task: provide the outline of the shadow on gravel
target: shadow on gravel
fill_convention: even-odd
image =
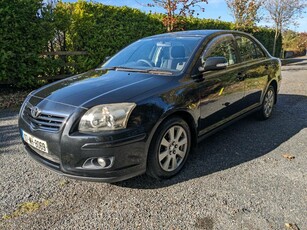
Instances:
[[[8,148],[8,147],[17,145],[22,143],[21,142],[20,135],[16,126],[12,125],[13,126],[4,126],[0,127],[0,131],[1,135],[0,140],[0,154],[7,153],[8,153],[8,149],[4,150],[4,148]]]
[[[13,121],[17,119],[18,112],[14,111],[5,110],[0,112],[0,154],[3,153],[2,148],[12,146],[20,143],[20,137],[17,125],[13,124],[5,125],[4,126],[2,122],[4,122]]]
[[[16,109],[2,109],[4,110],[0,110],[0,124],[1,126],[2,121],[11,120],[17,119],[18,113],[19,111]]]
[[[296,58],[282,59],[282,64],[283,66],[288,65],[307,65],[307,63],[303,63],[306,61],[307,61],[307,57],[299,57],[301,58]]]
[[[150,189],[155,189],[169,186],[186,181],[204,176],[234,167],[262,156],[270,152],[305,128],[307,127],[307,121],[306,117],[307,111],[307,97],[298,95],[285,95],[280,94],[278,100],[279,100],[272,117],[266,121],[259,121],[252,116],[247,117],[237,122],[223,130],[206,139],[198,145],[194,152],[190,154],[189,158],[182,172],[178,175],[168,180],[159,181],[144,175],[121,182],[115,183],[115,185],[122,187]]]

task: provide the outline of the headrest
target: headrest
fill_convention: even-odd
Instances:
[[[185,50],[183,46],[173,46],[171,49],[171,57],[174,58],[185,58],[186,54],[185,56]]]

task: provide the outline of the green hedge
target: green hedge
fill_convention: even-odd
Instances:
[[[81,1],[74,3],[67,3],[59,2],[54,10],[43,6],[43,0],[2,0],[0,11],[0,81],[10,81],[20,87],[29,87],[38,83],[39,77],[50,77],[66,73],[72,74],[82,72],[95,67],[103,61],[105,57],[112,55],[132,42],[143,37],[166,32],[162,22],[162,14],[147,14],[133,8],[108,6],[100,3]],[[180,30],[211,29],[222,29],[233,30],[235,27],[233,23],[216,20],[193,18],[181,18]],[[274,31],[266,28],[258,28],[256,32],[251,31],[245,31],[251,33],[262,42],[271,53],[274,36]],[[53,56],[42,56],[41,52],[50,51],[50,43],[54,51],[87,51],[88,55],[63,57]],[[277,46],[277,55],[281,49],[281,36]],[[63,73],[64,62],[70,66]],[[37,12],[43,12],[41,16],[37,16]]]
[[[52,25],[48,21],[48,17],[47,12],[39,11],[39,10],[44,8],[41,0],[1,0],[0,13],[0,81],[12,83],[20,87],[30,87],[36,85],[38,76],[44,71],[40,54],[44,49],[49,39],[52,39]]]
[[[71,23],[66,30],[69,31],[68,36],[69,49],[74,50],[83,50],[88,51],[89,55],[85,56],[71,57],[70,60],[75,68],[72,72],[81,72],[96,66],[106,57],[114,54],[121,49],[132,42],[140,38],[147,36],[167,32],[162,23],[163,14],[146,14],[136,9],[125,7],[116,7],[104,5],[96,3],[80,1],[75,3],[64,3],[58,4],[58,9],[68,9],[71,16]],[[181,23],[179,25],[180,30],[216,29],[232,30],[236,28],[234,23],[210,19],[202,19],[189,17],[187,18],[180,18]],[[255,33],[254,29],[244,31],[253,34],[271,53],[274,36],[274,30],[265,28],[257,28]],[[277,53],[280,53],[282,43],[280,38],[277,45]]]
[[[254,31],[252,29],[244,31],[251,34],[261,42],[270,53],[271,55],[273,51],[274,38],[275,36],[275,30],[267,28],[259,27]],[[280,35],[277,40],[276,47],[276,55],[274,56],[280,57],[282,49],[282,36]]]
[[[195,30],[204,29],[212,29],[231,30],[235,30],[235,24],[230,22],[226,22],[218,20],[208,19],[189,18],[184,21],[184,29],[187,30],[192,30],[197,29]],[[261,42],[272,55],[274,41],[275,31],[272,29],[261,27],[257,27],[255,28],[245,29],[241,31],[251,34]],[[276,56],[279,56],[281,52],[282,48],[282,36],[279,36],[278,40],[277,41],[276,52]]]
[[[197,30],[212,29],[229,30],[233,30],[234,28],[234,24],[230,22],[226,22],[218,20],[210,19],[189,18],[188,18],[184,19],[181,19],[184,21],[183,26],[184,30]]]
[[[71,57],[71,61],[75,63],[77,73],[94,67],[101,63],[104,58],[113,54],[132,42],[144,37],[159,33],[163,33],[165,30],[161,22],[157,19],[138,10],[126,7],[116,7],[104,5],[98,3],[86,2],[79,2],[75,3],[66,3],[71,5],[72,12],[71,16],[72,22],[68,29],[69,33],[69,49],[74,50],[83,50],[89,52],[88,56]]]

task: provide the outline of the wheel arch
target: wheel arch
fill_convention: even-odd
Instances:
[[[191,133],[191,147],[195,147],[197,143],[197,127],[195,121],[195,120],[191,114],[189,112],[185,111],[176,111],[165,118],[164,120],[169,119],[172,117],[179,117],[183,119],[188,125],[190,129]]]
[[[190,131],[190,139],[191,137],[190,149],[189,151],[191,152],[193,148],[197,143],[197,130],[195,121],[193,115],[187,111],[180,111],[175,111],[164,114],[163,118],[160,119],[158,124],[155,125],[150,134],[150,136],[147,140],[146,163],[146,173],[151,176],[159,179],[164,178],[168,178],[178,173],[185,163],[187,156],[183,159],[183,163],[179,166],[173,171],[169,172],[170,174],[166,175],[162,173],[161,169],[157,169],[156,161],[156,157],[154,153],[156,152],[156,148],[154,144],[157,143],[153,140],[158,140],[160,136],[159,137],[158,132],[160,135],[163,130],[165,123],[166,127],[171,124],[168,121],[172,122],[172,119],[181,119],[185,122],[188,127]],[[188,151],[186,154],[188,155]]]
[[[188,125],[190,129],[191,133],[191,148],[195,147],[197,143],[197,124],[192,114],[189,112],[185,110],[178,110],[176,111],[172,111],[165,113],[153,128],[147,140],[147,144],[146,153],[147,156],[153,138],[156,133],[157,129],[167,120],[173,117],[179,117],[185,121]]]
[[[276,105],[277,101],[277,95],[278,91],[277,93],[278,87],[277,82],[274,78],[270,83],[269,86],[273,86],[275,93],[275,100],[274,102]]]

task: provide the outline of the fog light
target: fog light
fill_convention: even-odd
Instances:
[[[98,160],[97,161],[100,166],[104,168],[106,167],[107,163],[104,158],[98,158]]]
[[[82,166],[83,169],[90,169],[94,170],[103,169],[111,168],[113,164],[114,158],[115,157],[101,157],[97,158],[90,158],[85,161]]]

